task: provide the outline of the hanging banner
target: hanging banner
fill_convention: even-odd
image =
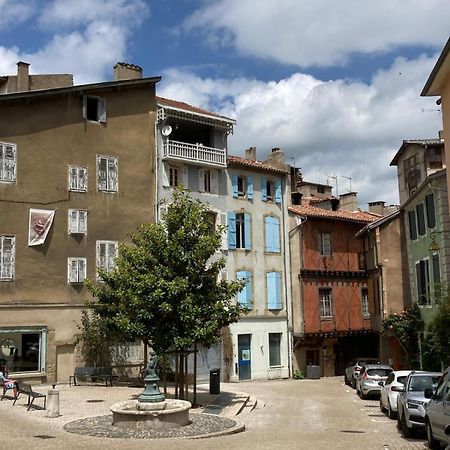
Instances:
[[[29,223],[29,227],[28,246],[33,246],[40,245],[44,244],[44,243],[52,224],[55,212],[54,210],[30,209]]]

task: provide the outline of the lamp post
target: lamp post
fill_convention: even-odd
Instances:
[[[438,235],[446,233],[443,231],[434,231],[430,233],[430,236],[432,241],[429,247],[429,253],[432,254],[438,252],[439,252],[440,248],[439,244],[436,241],[435,236]]]

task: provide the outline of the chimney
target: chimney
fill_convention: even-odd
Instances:
[[[249,147],[249,148],[245,150],[245,159],[247,160],[256,161],[256,147]]]
[[[17,64],[18,67],[17,72],[17,91],[20,92],[25,91],[29,91],[30,86],[29,79],[29,65],[31,64],[21,61],[20,60]]]
[[[385,211],[385,202],[383,201],[375,201],[373,202],[369,202],[368,204],[368,208],[370,213],[379,214],[379,215],[383,216]]]
[[[346,209],[344,210],[354,211],[358,210],[358,204],[357,193],[355,192],[350,192],[343,194],[339,195],[340,205],[340,209]]]
[[[142,68],[136,65],[123,62],[119,62],[114,65],[114,81],[134,79],[138,79],[142,78]]]
[[[277,147],[272,149],[271,153],[268,154],[268,158],[266,162],[267,163],[275,167],[282,169],[287,169],[287,164],[286,166],[285,160],[284,153],[280,148]]]

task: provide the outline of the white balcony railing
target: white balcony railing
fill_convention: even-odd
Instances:
[[[200,144],[193,144],[165,139],[163,142],[163,158],[168,159],[174,159],[195,162],[208,165],[226,167],[226,150],[222,149],[207,147]]]

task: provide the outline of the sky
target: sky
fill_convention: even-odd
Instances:
[[[235,119],[237,124],[229,141],[229,154],[242,155],[249,146],[257,147],[257,159],[264,160],[272,148],[279,147],[285,152],[287,162],[301,168],[305,180],[334,186],[334,195],[357,190],[361,209],[367,207],[367,202],[383,200],[390,204],[398,203],[397,169],[389,164],[404,139],[434,138],[442,127],[441,111],[434,98],[420,97],[420,93],[449,35],[450,11],[449,0],[179,0],[0,0],[0,75],[15,74],[18,60],[30,63],[30,73],[73,73],[75,84],[112,80],[112,66],[120,60],[142,66],[145,76],[163,76],[157,87],[157,95],[187,102]]]

